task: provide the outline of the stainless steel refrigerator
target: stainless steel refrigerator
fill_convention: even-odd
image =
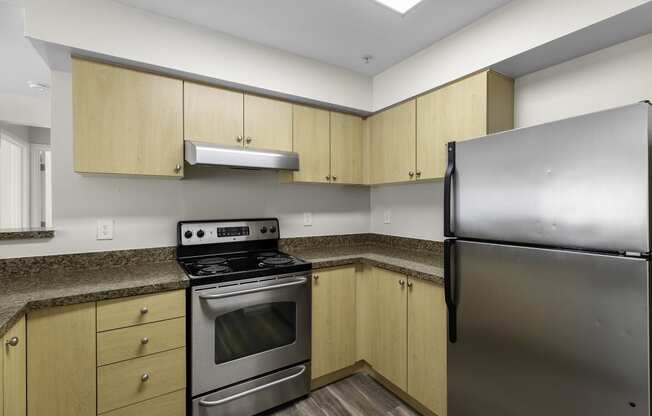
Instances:
[[[637,104],[448,145],[449,156],[445,182],[444,221],[445,237],[445,291],[448,314],[448,416],[590,416],[650,415],[650,197],[652,108],[647,102]]]

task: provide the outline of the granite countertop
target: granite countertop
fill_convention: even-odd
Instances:
[[[405,274],[411,277],[427,280],[443,284],[443,256],[439,253],[405,249],[372,244],[370,245],[315,248],[299,248],[287,250],[291,254],[312,262],[314,269],[351,264],[364,263]]]
[[[117,266],[96,269],[68,270],[64,268],[54,268],[27,275],[8,274],[0,277],[0,337],[4,335],[9,328],[23,316],[32,310],[56,306],[82,303],[114,298],[153,293],[168,290],[180,289],[188,286],[188,278],[175,260],[158,262]]]
[[[54,229],[42,227],[28,227],[24,228],[18,228],[0,229],[0,241],[7,240],[14,240],[37,239],[46,239],[53,238],[55,233]]]

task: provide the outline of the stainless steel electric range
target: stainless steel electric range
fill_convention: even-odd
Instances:
[[[279,227],[277,218],[248,220],[184,221],[178,223],[177,259],[190,278],[190,286],[188,290],[189,372],[188,380],[192,416],[250,416],[308,394],[310,387],[311,315],[311,264],[278,251]]]

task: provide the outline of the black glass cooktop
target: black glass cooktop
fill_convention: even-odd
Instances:
[[[203,279],[220,282],[268,275],[276,275],[312,269],[310,263],[290,255],[274,250],[263,250],[247,252],[226,253],[181,259],[179,261],[186,272],[191,279]]]

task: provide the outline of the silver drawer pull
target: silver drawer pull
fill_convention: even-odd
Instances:
[[[144,373],[141,377],[141,380],[142,382],[146,382],[150,379],[150,375],[148,373]]]
[[[200,400],[198,403],[199,406],[204,407],[211,407],[221,405],[243,397],[291,380],[300,376],[306,371],[306,367],[302,365],[297,373],[288,376],[280,379],[254,388],[219,400],[213,401],[208,401]]]
[[[266,286],[255,288],[239,291],[224,293],[208,295],[204,294],[200,294],[199,298],[207,300],[214,299],[218,299],[241,295],[248,294],[277,289],[304,284],[309,280],[305,278],[301,278],[299,279],[288,283],[284,283]]]
[[[141,308],[140,312],[141,314],[145,314],[148,313],[148,307],[145,306]]]
[[[6,345],[9,346],[15,347],[16,346],[19,344],[19,338],[15,336],[6,341]]]
[[[149,341],[148,337],[143,337],[141,340],[141,344],[144,345],[146,345]]]

